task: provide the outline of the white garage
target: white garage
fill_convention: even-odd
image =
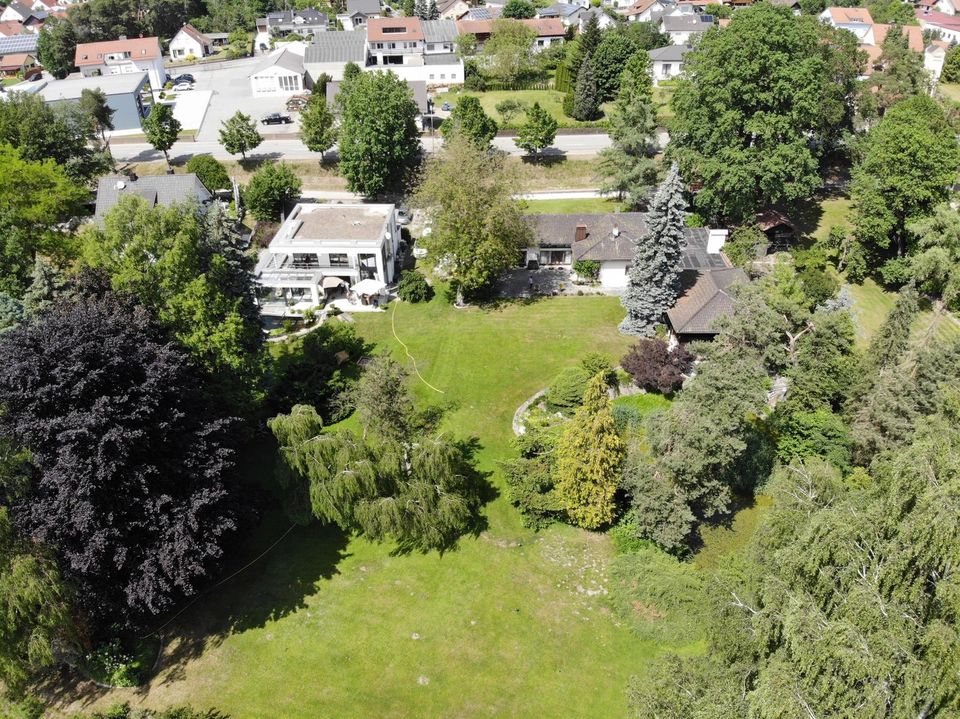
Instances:
[[[249,77],[253,96],[257,97],[283,95],[292,95],[300,93],[304,90],[304,69],[303,56],[295,53],[290,48],[286,48],[268,56]]]

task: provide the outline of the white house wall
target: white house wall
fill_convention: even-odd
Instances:
[[[630,264],[626,261],[602,261],[598,279],[603,289],[606,290],[621,290],[626,288],[628,284],[628,278],[627,269]]]
[[[251,90],[254,97],[293,95],[302,92],[304,88],[302,75],[282,68],[273,67],[250,76]]]

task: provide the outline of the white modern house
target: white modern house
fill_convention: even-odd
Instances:
[[[259,97],[298,94],[304,90],[305,84],[304,58],[288,46],[269,55],[260,64],[249,76],[253,97]]]
[[[216,48],[226,45],[229,35],[225,33],[202,33],[189,24],[185,24],[169,42],[169,55],[172,61],[184,60],[189,57],[200,58],[213,54]]]
[[[394,281],[400,235],[394,204],[298,204],[285,219],[267,248],[261,254],[255,273],[262,314],[280,316],[322,305],[331,294],[345,291],[349,294],[351,288],[390,284]]]
[[[163,57],[158,37],[138,38],[129,38],[122,37],[116,40],[90,43],[81,43],[76,46],[74,63],[84,77],[126,74],[147,73],[152,87],[157,89],[162,88],[166,80]]]
[[[345,12],[341,13],[336,16],[344,31],[363,30],[369,20],[377,17],[381,17],[381,9],[380,0],[347,0],[346,5]]]
[[[696,14],[681,14],[675,15],[669,14],[663,16],[660,20],[661,31],[668,35],[674,45],[689,45],[714,26],[712,16]]]
[[[860,44],[874,45],[873,29],[874,21],[868,9],[855,7],[827,7],[819,16],[820,20],[836,28],[848,30],[856,36]]]

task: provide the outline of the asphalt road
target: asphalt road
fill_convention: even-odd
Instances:
[[[581,135],[558,135],[553,146],[540,153],[547,156],[591,156],[610,145],[610,138],[605,134],[585,134]],[[250,158],[265,157],[273,159],[318,159],[318,154],[310,152],[300,139],[266,139],[254,152],[250,153]],[[217,141],[206,140],[194,141],[184,140],[176,143],[170,151],[171,160],[184,161],[195,155],[210,154],[219,159],[239,159],[225,151]],[[116,141],[110,145],[115,158],[122,161],[146,162],[163,159],[163,155],[145,143],[127,143]],[[509,154],[518,156],[524,154],[514,143],[511,137],[496,137],[493,145]],[[440,137],[424,136],[423,143],[426,153],[435,151],[443,145]]]

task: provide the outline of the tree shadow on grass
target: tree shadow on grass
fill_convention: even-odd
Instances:
[[[338,574],[338,565],[346,557],[347,535],[337,527],[314,522],[306,526],[290,526],[285,516],[278,512],[266,520],[249,547],[223,573],[229,579],[208,589],[178,617],[159,631],[169,640],[157,669],[161,685],[185,679],[185,666],[206,651],[221,644],[228,636],[264,626],[290,615],[307,606],[306,599],[318,592],[318,584]]]

